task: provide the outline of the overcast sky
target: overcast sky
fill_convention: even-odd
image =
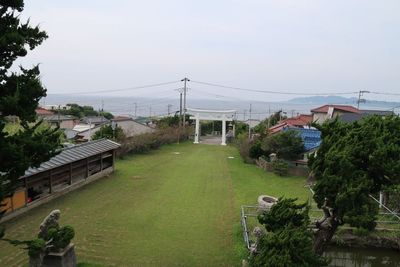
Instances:
[[[400,1],[337,0],[333,1],[237,0],[168,1],[162,0],[131,1],[73,0],[66,1],[28,0],[22,18],[30,17],[33,24],[40,24],[42,29],[48,31],[49,37],[42,45],[19,62],[25,66],[36,63],[41,63],[42,80],[49,93],[70,93],[116,89],[179,80],[186,76],[193,80],[254,89],[302,93],[350,92],[364,90],[400,93]],[[269,101],[288,99],[294,96],[242,92],[190,83],[192,98],[215,94],[243,98]],[[108,95],[157,95],[165,97],[178,95],[174,90],[182,85],[178,83],[171,85]],[[400,100],[400,96],[370,95],[366,98],[393,100]]]

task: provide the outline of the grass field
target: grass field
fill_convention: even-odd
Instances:
[[[113,175],[95,182],[29,212],[7,223],[7,236],[11,238],[30,239],[36,235],[41,220],[53,209],[60,209],[62,213],[61,225],[69,224],[75,227],[76,235],[74,240],[78,261],[111,266],[240,266],[241,260],[244,250],[240,224],[240,206],[244,204],[255,204],[258,196],[264,194],[278,196],[298,197],[303,200],[307,200],[308,192],[303,186],[305,178],[286,177],[282,178],[265,172],[252,165],[243,164],[235,147],[185,144],[165,146],[161,149],[144,155],[131,156],[117,162],[116,171]],[[27,262],[26,251],[1,243],[0,248],[0,266],[20,266]]]

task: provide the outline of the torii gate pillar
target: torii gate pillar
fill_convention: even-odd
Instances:
[[[199,121],[200,121],[198,117],[196,118],[195,131],[194,144],[198,144],[199,142],[199,131],[200,133],[199,128],[200,128],[199,125],[200,127]]]
[[[226,122],[228,121],[232,121],[234,117],[234,115],[236,111],[234,110],[210,110],[192,109],[188,108],[187,111],[188,114],[192,115],[190,118],[195,120],[195,127],[194,144],[198,144],[199,143],[200,133],[200,120],[222,121],[222,136],[221,145],[226,145]]]
[[[221,145],[225,145],[224,146],[226,145],[226,122],[225,117],[222,121],[222,140]]]

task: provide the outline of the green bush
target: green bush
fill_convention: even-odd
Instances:
[[[39,238],[37,239],[36,239],[29,241],[28,246],[28,255],[35,258],[39,256],[41,252],[43,252],[44,249],[46,244],[45,240]]]
[[[252,145],[252,141],[248,139],[247,135],[246,134],[242,134],[240,135],[239,135],[236,141],[237,147],[238,145],[239,152],[242,158],[245,163],[254,163],[254,159],[250,157],[250,150]]]
[[[66,247],[70,242],[73,238],[75,234],[73,227],[66,225],[68,226],[64,226],[59,229],[57,229],[53,228],[49,230],[49,240],[52,239],[52,245],[53,243],[55,249],[62,249]]]
[[[111,125],[103,125],[99,130],[95,132],[95,133],[92,137],[93,140],[96,140],[104,138],[116,140],[120,142],[124,140],[125,139],[125,135],[122,128],[120,126],[116,126],[115,129],[116,130],[113,130]]]
[[[266,155],[270,155],[271,153],[275,153],[278,157],[287,160],[295,160],[301,157],[301,154],[304,153],[304,145],[299,133],[293,130],[282,132],[272,135],[270,135],[263,139],[262,145],[262,149],[263,149]]]
[[[144,153],[154,149],[158,149],[161,145],[175,143],[179,141],[187,140],[189,133],[193,130],[190,128],[176,128],[170,127],[156,130],[155,132],[138,135],[130,138],[126,138],[121,144],[121,149],[119,149],[118,154],[119,157],[129,154],[134,153]]]
[[[356,228],[354,229],[353,230],[353,234],[361,237],[366,236],[368,236],[370,232],[368,229],[362,228]]]
[[[288,163],[281,159],[277,159],[272,162],[272,164],[273,172],[278,175],[281,176],[286,176],[288,173]]]
[[[260,156],[264,155],[264,152],[261,147],[262,144],[260,140],[257,140],[251,143],[250,144],[249,156],[254,159],[258,159]]]

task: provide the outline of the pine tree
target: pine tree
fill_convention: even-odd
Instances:
[[[315,157],[310,158],[309,165],[315,176],[316,182],[314,189],[315,193],[314,198],[319,207],[324,211],[324,217],[316,223],[318,230],[315,235],[314,246],[314,251],[321,255],[340,224],[345,224],[370,230],[374,229],[376,225],[375,221],[378,213],[378,204],[371,199],[369,195],[378,194],[384,187],[400,183],[400,118],[396,116],[383,117],[379,116],[371,116],[352,124],[346,124],[336,120],[326,123],[319,127],[322,134],[322,143]]]
[[[0,0],[0,149],[0,203],[7,197],[12,195],[18,184],[18,178],[30,167],[37,167],[40,163],[45,161],[55,154],[59,144],[59,134],[56,129],[37,130],[41,122],[35,123],[36,117],[35,113],[39,100],[46,95],[46,90],[40,82],[40,73],[38,65],[28,69],[21,67],[19,72],[9,71],[16,59],[27,55],[28,50],[32,50],[43,42],[47,37],[46,32],[40,30],[38,26],[32,27],[29,21],[21,23],[20,14],[24,8],[23,0]],[[22,128],[16,133],[11,135],[4,131],[5,126],[10,116],[18,117]],[[0,238],[4,233],[4,229],[0,233]],[[4,214],[0,213],[0,218]]]

